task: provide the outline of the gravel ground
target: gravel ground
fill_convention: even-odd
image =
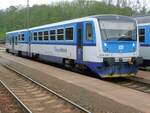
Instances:
[[[0,84],[0,113],[23,113],[23,109],[18,105],[14,97],[10,95],[6,89],[5,90],[4,86],[2,86],[1,82]],[[0,75],[1,77],[2,72]]]
[[[5,47],[5,44],[0,44],[0,47]]]
[[[0,77],[6,84],[20,100],[33,112],[31,113],[86,113],[72,105],[65,101],[61,99],[56,96],[55,96],[51,93],[42,88],[37,85],[36,85],[30,81],[27,80],[17,75],[13,72],[9,70],[8,70],[0,65],[0,69],[1,69],[5,71],[1,72],[0,76],[3,76],[1,77]],[[1,94],[0,96],[0,108],[1,106],[1,100],[4,100],[3,98],[1,99]],[[0,90],[0,95],[1,93],[1,88]],[[5,103],[7,102],[5,101],[2,102]],[[2,112],[5,113],[7,112]],[[5,108],[5,104],[4,105]],[[18,111],[17,113],[19,113]],[[20,113],[22,113],[21,111]],[[9,106],[8,107],[9,109]]]
[[[68,98],[78,104],[94,113],[142,113],[142,112],[130,107],[119,103],[115,101],[105,97],[97,94],[97,93],[89,91],[85,89],[78,86],[72,84],[51,76],[45,73],[42,73],[41,71],[26,67],[23,65],[19,64],[15,62],[9,62],[9,66],[10,65],[14,67],[18,70],[27,75],[38,82],[39,82],[44,85],[62,95]],[[2,77],[4,76],[0,76],[0,79],[4,78]],[[1,60],[0,62],[6,62]]]
[[[150,71],[139,71],[139,74],[138,72],[137,77],[142,78],[147,80],[150,81]],[[150,82],[149,82],[149,83],[150,83]]]

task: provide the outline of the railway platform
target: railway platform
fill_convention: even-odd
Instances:
[[[117,85],[113,83],[108,82],[94,78],[86,76],[76,73],[65,70],[59,68],[44,64],[34,61],[14,56],[4,53],[0,53],[0,56],[7,60],[1,60],[0,62],[7,64],[20,71],[35,80],[39,82],[47,87],[51,89],[52,88],[58,92],[59,92],[69,97],[75,99],[73,100],[80,104],[84,104],[84,108],[85,107],[91,110],[92,109],[94,113],[98,113],[100,112],[95,112],[99,109],[112,113],[150,113],[150,95],[146,93],[135,90]],[[75,97],[78,95],[79,96],[80,94],[80,98]],[[138,75],[141,76],[143,75]]]
[[[4,47],[0,47],[0,51],[5,51],[5,48]]]

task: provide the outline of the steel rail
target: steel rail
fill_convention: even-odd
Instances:
[[[131,77],[127,78],[127,79],[139,82],[141,83],[150,85],[150,80],[149,80],[142,78],[134,76],[135,77]]]
[[[150,87],[150,83],[146,81],[142,80],[144,79],[136,78],[137,77],[133,78],[135,77],[129,78],[131,77],[127,78],[120,78],[108,80],[106,80],[104,81],[110,82],[114,84],[115,84],[125,87],[138,91],[143,92],[149,94],[150,94],[150,89],[149,91]]]
[[[28,80],[29,80],[34,83],[48,91],[53,94],[67,102],[74,106],[82,111],[86,113],[93,113],[88,110],[79,105],[74,102],[59,94],[52,90],[41,84],[29,77],[22,73],[18,71],[12,67],[8,65],[2,64],[3,66],[12,71],[20,75]]]
[[[14,94],[6,85],[7,84],[3,84],[5,83],[0,80],[0,83],[8,90],[6,91],[10,91],[9,92],[17,101],[22,107],[24,112],[27,113],[32,113],[28,107]]]

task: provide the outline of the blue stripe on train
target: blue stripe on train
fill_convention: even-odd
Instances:
[[[48,45],[78,45],[75,43],[71,43],[57,42],[58,43],[54,42],[31,42],[31,44],[35,44]],[[96,46],[96,43],[85,43],[83,44],[81,45],[83,46]],[[19,42],[18,45],[19,43],[24,44],[28,44],[28,42]]]
[[[150,44],[140,44],[140,46],[145,47],[150,47]]]

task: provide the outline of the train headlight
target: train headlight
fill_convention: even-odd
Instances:
[[[133,43],[132,46],[135,47],[135,43]]]
[[[104,46],[107,47],[107,43],[104,43]]]

